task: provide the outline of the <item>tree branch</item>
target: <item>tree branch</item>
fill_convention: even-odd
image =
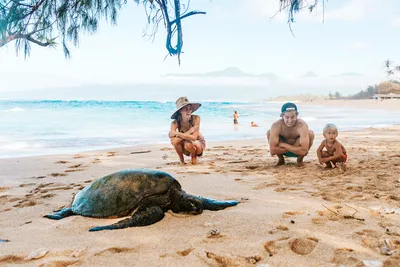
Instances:
[[[193,15],[202,14],[206,14],[206,12],[200,11],[191,11],[180,17],[179,20],[181,20],[185,18]],[[176,23],[176,22],[178,19],[176,19],[170,22],[172,24]]]
[[[36,44],[43,47],[46,47],[52,44],[53,43],[47,42],[44,43],[37,40],[33,38],[29,35],[25,37],[27,40]]]

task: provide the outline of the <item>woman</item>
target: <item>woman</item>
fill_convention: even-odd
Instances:
[[[204,138],[200,133],[200,117],[197,115],[191,115],[202,105],[198,103],[190,103],[186,97],[180,97],[176,102],[176,106],[177,110],[172,114],[171,119],[175,119],[171,124],[169,135],[170,140],[176,151],[179,157],[181,164],[185,164],[183,155],[191,156],[192,164],[194,165],[198,164],[197,157],[203,156],[202,155],[206,145]]]

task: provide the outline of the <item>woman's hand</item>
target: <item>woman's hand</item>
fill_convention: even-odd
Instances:
[[[194,126],[192,127],[188,130],[189,135],[190,134],[192,134],[200,129],[199,128],[198,126]]]
[[[176,130],[175,132],[173,131],[169,131],[169,138],[173,138],[178,136],[176,136],[177,134]]]

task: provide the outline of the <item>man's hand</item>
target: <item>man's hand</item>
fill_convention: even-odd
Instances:
[[[288,144],[281,142],[278,144],[278,148],[279,147],[286,149],[287,149],[287,146]]]

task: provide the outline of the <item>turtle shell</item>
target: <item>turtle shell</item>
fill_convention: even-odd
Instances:
[[[141,201],[151,196],[158,196],[165,195],[171,187],[175,187],[181,189],[179,182],[166,172],[146,170],[125,170],[108,175],[95,181],[76,194],[72,204],[72,211],[76,214],[85,216],[102,218],[111,217],[119,217],[129,215],[135,209],[140,206]],[[151,198],[157,200],[157,197]]]

